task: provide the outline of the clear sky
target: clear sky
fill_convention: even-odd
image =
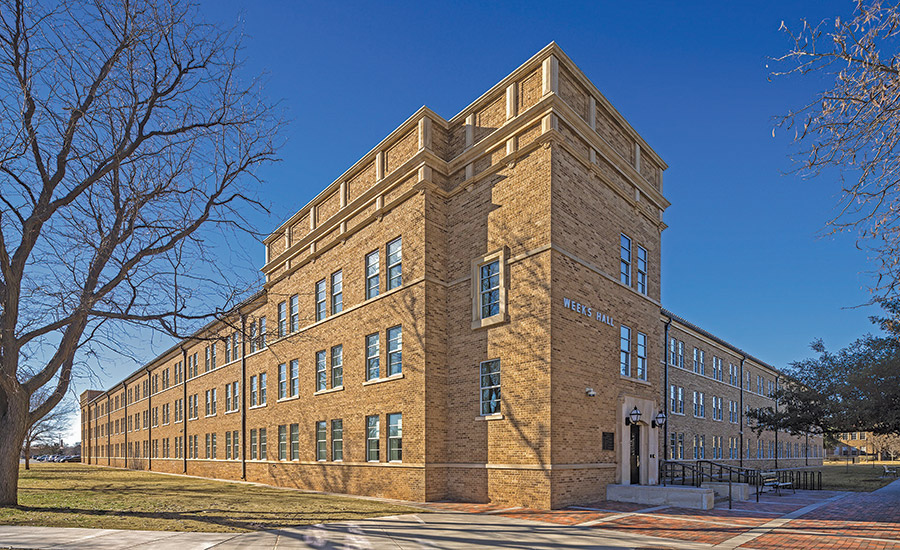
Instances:
[[[246,71],[268,73],[267,96],[282,100],[291,121],[279,164],[265,170],[262,194],[273,214],[254,218],[258,229],[268,233],[318,193],[423,104],[448,119],[554,39],[670,167],[665,174],[665,194],[672,204],[664,218],[669,227],[663,234],[662,298],[667,308],[777,367],[808,356],[810,340],[821,336],[829,347],[841,347],[870,329],[871,308],[853,308],[871,299],[866,289],[873,263],[854,246],[854,235],[826,236],[825,222],[833,215],[839,189],[835,175],[805,181],[790,173],[792,145],[787,132],[772,133],[774,118],[810,99],[827,81],[792,77],[769,80],[772,60],[790,47],[780,22],[796,27],[804,16],[812,21],[851,15],[852,2],[534,2],[373,3],[213,0],[200,2],[205,18],[227,25],[237,23],[246,36]],[[122,360],[104,371],[92,385],[106,388],[139,366]],[[144,357],[147,361],[172,342],[153,340]],[[263,262],[263,246],[247,241],[259,265]]]

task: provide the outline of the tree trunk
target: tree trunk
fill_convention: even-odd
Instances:
[[[26,441],[24,453],[25,466],[25,470],[30,470],[30,442],[29,442],[27,437],[26,436]]]
[[[0,506],[9,505],[17,505],[17,496],[20,456],[27,429],[27,417],[28,409],[26,400],[23,407],[18,399],[12,398],[7,401],[6,413],[0,416],[0,457]]]

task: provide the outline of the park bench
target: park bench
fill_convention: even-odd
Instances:
[[[882,477],[887,477],[889,476],[898,477],[898,471],[896,467],[889,467],[886,465],[883,466],[884,472]]]
[[[767,489],[775,493],[780,496],[782,489],[791,488],[795,493],[796,491],[791,481],[780,481],[777,472],[760,472],[760,484],[764,490]]]

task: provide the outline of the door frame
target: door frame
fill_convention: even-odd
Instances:
[[[654,400],[627,395],[621,398],[616,414],[618,449],[617,457],[616,480],[618,484],[631,485],[631,476],[630,427],[625,425],[625,420],[633,408],[637,407],[642,413],[641,420],[637,423],[640,427],[640,444],[639,451],[641,459],[640,472],[640,485],[658,485],[659,453],[659,442],[661,427],[652,427],[651,421],[661,409],[658,403]]]

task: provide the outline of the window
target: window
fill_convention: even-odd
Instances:
[[[377,462],[380,460],[379,447],[380,432],[379,423],[379,416],[366,416],[366,460],[370,462]]]
[[[480,300],[481,318],[484,319],[500,314],[500,264],[499,260],[495,260],[480,266]]]
[[[620,332],[620,374],[624,376],[631,376],[631,329],[625,325],[621,325]]]
[[[388,424],[388,460],[392,462],[402,462],[402,413],[387,414]]]
[[[225,439],[225,449],[226,453],[225,458],[227,459],[231,459],[231,447],[232,449],[231,440],[231,431],[226,431],[225,434],[226,438]],[[235,455],[235,460],[237,457]]]
[[[387,244],[387,290],[401,286],[402,282],[402,242],[400,237]]]
[[[213,369],[217,368],[216,347],[215,343],[214,343],[209,346],[210,352],[210,357],[211,369]]]
[[[238,357],[241,341],[238,331],[235,331],[232,335],[232,340],[233,360],[240,359]],[[243,355],[243,351],[241,349],[240,354]]]
[[[712,400],[713,408],[713,420],[719,421],[723,421],[723,401],[721,397],[713,396]]]
[[[638,332],[637,336],[636,357],[636,369],[637,367],[636,377],[641,380],[647,380],[647,337],[644,333]]]
[[[258,319],[258,338],[259,342],[258,347],[260,349],[264,349],[267,347],[266,334],[266,317],[262,317]]]
[[[257,376],[250,376],[250,407],[254,407],[257,406],[258,392],[258,387]]]
[[[342,271],[340,270],[331,275],[331,311],[332,315],[336,314],[342,311]]]
[[[684,388],[679,386],[671,385],[670,388],[670,392],[671,412],[677,414],[684,414]]]
[[[620,281],[627,286],[631,286],[631,239],[622,233],[620,236]]]
[[[733,386],[738,386],[738,368],[736,364],[729,363],[729,384]]]
[[[257,429],[250,429],[250,460],[257,460],[258,458],[257,446],[258,440],[257,433]]]
[[[738,423],[739,418],[738,409],[738,403],[734,401],[729,401],[729,421],[732,423]]]
[[[500,413],[500,390],[501,386],[500,373],[500,360],[496,359],[482,362],[480,366],[480,393],[481,415],[488,415]]]
[[[217,436],[216,432],[211,434],[212,446],[212,458],[215,459],[217,458]]]
[[[259,376],[259,405],[266,405],[266,384],[267,374],[262,372]]]
[[[316,351],[316,391],[320,391],[325,390],[327,386],[326,359],[326,350]]]
[[[702,392],[694,391],[693,394],[693,413],[695,417],[704,417],[705,415],[704,395]]]
[[[338,345],[331,348],[331,376],[332,388],[342,387],[343,383],[342,356],[342,345]]]
[[[290,386],[289,385],[291,397],[297,397],[299,394],[299,359],[294,359],[289,362]]]
[[[388,349],[387,353],[388,371],[388,376],[393,376],[402,372],[402,326],[398,326],[387,329]]]
[[[670,454],[673,459],[684,459],[684,433],[671,433],[670,437],[671,443],[670,448]]]
[[[365,337],[366,361],[366,380],[378,379],[380,376],[380,357],[379,334],[375,333]]]
[[[278,365],[278,398],[283,399],[287,397],[287,365],[283,363]]]
[[[684,342],[678,340],[678,346],[677,357],[678,359],[677,366],[684,369]]]
[[[315,317],[316,321],[321,321],[327,317],[326,288],[326,280],[323,279],[315,283]]]
[[[225,411],[230,413],[231,409],[230,407],[232,401],[231,397],[231,393],[232,387],[230,383],[225,385]]]
[[[231,384],[232,388],[231,392],[232,396],[231,406],[230,410],[235,411],[239,410],[239,401],[240,393],[238,384],[237,380]]]
[[[291,460],[299,460],[299,424],[295,423],[290,425],[290,444]]]
[[[204,361],[205,359],[204,368],[204,372],[207,372],[211,370],[210,352],[210,348],[207,344],[204,349]]]
[[[286,327],[286,302],[279,302],[277,308],[277,313],[278,323],[277,328],[278,336],[281,337],[285,336],[287,334]]]
[[[257,348],[257,342],[258,344],[256,329],[257,329],[255,321],[254,321],[249,324],[249,353],[255,353]]]
[[[332,461],[342,461],[343,455],[342,419],[333,419],[331,423],[332,451]]]
[[[205,416],[211,416],[215,415],[217,411],[216,396],[216,389],[214,388],[205,392]]]
[[[259,428],[259,460],[267,460],[267,432],[266,428]]]
[[[713,359],[713,378],[719,381],[724,381],[724,376],[723,361],[721,358],[714,356]]]
[[[380,273],[379,275],[380,266],[379,251],[376,250],[365,256],[365,289],[366,300],[378,296],[380,283]]]
[[[669,354],[669,364],[675,366],[677,365],[677,341],[674,337],[670,339]]]
[[[694,453],[693,455],[694,459],[705,459],[705,435],[694,435]]]
[[[279,460],[287,460],[287,425],[279,425],[278,429],[279,437]]]
[[[318,421],[316,424],[316,461],[323,461],[327,460],[327,430],[326,421]]]
[[[648,257],[647,250],[639,245],[637,248],[637,281],[636,279],[638,293],[639,292],[646,295],[648,293],[647,286],[647,277]]]
[[[299,295],[295,294],[290,297],[289,302],[289,314],[290,330],[292,333],[299,331]]]

